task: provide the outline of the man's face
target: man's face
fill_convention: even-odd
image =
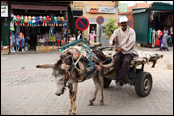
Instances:
[[[128,22],[122,22],[121,24],[121,28],[124,30],[127,29]]]

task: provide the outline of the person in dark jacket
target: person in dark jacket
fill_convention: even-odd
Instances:
[[[163,34],[162,41],[162,45],[161,46],[162,50],[165,49],[163,50],[169,51],[168,46],[167,39],[168,41],[168,35],[164,29]]]

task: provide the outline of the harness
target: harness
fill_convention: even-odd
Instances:
[[[88,76],[89,80],[91,78],[93,73],[94,73],[94,69],[95,63],[93,61],[93,57],[95,57],[99,63],[100,61],[96,56],[96,55],[89,50],[89,47],[84,44],[81,46],[80,52],[81,51],[80,53],[79,50],[75,48],[68,48],[65,50],[61,52],[68,51],[68,49],[75,49],[78,53],[79,51],[80,55],[76,61],[74,61],[73,56],[71,56],[72,60],[72,65],[68,65],[64,64],[66,63],[62,61],[64,65],[68,66],[66,67],[72,67],[77,70],[80,74],[85,74],[85,72],[78,68],[77,65],[82,57],[86,57],[87,59],[87,64],[90,69],[91,69],[90,74],[89,72],[87,76],[84,77],[87,77],[82,79],[84,80],[80,81],[77,79],[78,82],[82,82],[87,79]],[[65,68],[66,75],[65,73],[65,78],[68,78],[70,74],[69,70],[68,69],[70,68],[66,69]],[[85,56],[83,55],[86,54]]]

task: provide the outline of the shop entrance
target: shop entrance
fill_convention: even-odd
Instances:
[[[37,41],[37,35],[36,34],[32,34],[31,33],[29,42],[30,50],[36,50],[36,49],[37,43],[36,45]]]
[[[51,49],[52,47],[50,46],[62,46],[66,44],[67,42],[67,19],[66,15],[67,15],[66,11],[54,11],[36,10],[28,10],[16,9],[12,9],[14,15],[17,17],[17,15],[22,16],[24,17],[24,21],[25,21],[25,16],[29,17],[30,15],[32,18],[31,20],[33,21],[33,17],[35,17],[35,22],[37,16],[39,20],[38,24],[32,25],[30,24],[29,26],[29,21],[26,25],[16,24],[14,25],[15,31],[13,31],[14,34],[23,33],[25,39],[27,38],[28,40],[27,45],[29,49],[27,50],[38,50],[35,48],[43,46],[41,47],[45,49],[46,50],[49,45]],[[11,17],[11,23],[14,19],[14,17]],[[46,18],[45,23],[43,22],[45,16]],[[42,17],[42,21],[40,21],[40,16]],[[41,42],[41,39],[44,39],[44,41]],[[57,19],[56,21],[55,23],[55,19]],[[16,20],[15,24],[17,22]],[[48,20],[47,18],[48,16]]]
[[[89,35],[93,30],[93,33],[97,35],[97,24],[90,24],[89,27]],[[95,36],[94,41],[95,42],[97,42],[97,38]]]

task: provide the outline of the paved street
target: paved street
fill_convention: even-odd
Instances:
[[[59,97],[54,94],[54,78],[52,75],[52,69],[38,69],[34,67],[39,64],[55,63],[59,58],[59,52],[46,52],[48,53],[30,54],[19,54],[5,55],[1,56],[1,114],[4,115],[44,115],[67,115],[70,107],[70,102],[69,98],[68,91],[65,91],[64,95]],[[91,79],[79,84],[78,89],[76,106],[77,108],[76,114],[81,115],[141,115],[167,115],[173,115],[173,47],[168,48],[171,51],[159,51],[159,48],[149,48],[137,47],[138,50],[163,53],[165,58],[158,60],[155,68],[151,68],[151,63],[145,65],[145,71],[151,73],[153,78],[153,85],[152,90],[149,96],[143,98],[138,96],[135,91],[135,86],[126,85],[121,88],[116,87],[115,83],[116,82],[112,81],[110,86],[104,90],[104,106],[100,106],[100,90],[95,103],[94,101],[94,106],[88,106],[89,101],[93,94],[94,90],[94,83]]]

